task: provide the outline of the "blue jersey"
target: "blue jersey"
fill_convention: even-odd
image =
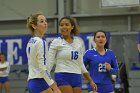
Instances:
[[[86,67],[88,65],[90,73],[90,75],[95,83],[102,84],[112,84],[111,78],[111,74],[117,74],[119,69],[118,68],[117,61],[115,56],[112,50],[108,49],[106,49],[106,51],[104,55],[99,54],[97,50],[95,48],[93,49],[87,50],[84,56],[84,63]],[[112,67],[110,71],[107,71],[105,66],[105,62],[109,63],[111,66]]]

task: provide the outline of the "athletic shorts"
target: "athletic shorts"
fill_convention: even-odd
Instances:
[[[8,76],[6,77],[0,77],[0,83],[4,84],[5,82],[9,81]]]
[[[54,77],[56,82],[58,86],[70,85],[71,86],[74,88],[75,87],[81,87],[82,85],[82,75],[81,74],[69,73],[55,73]]]
[[[51,87],[47,84],[47,82],[42,78],[36,78],[34,79],[30,79],[28,82],[28,87],[29,93],[39,93]]]
[[[114,91],[114,88],[112,84],[96,84],[98,89],[97,92],[100,93],[109,93]],[[88,92],[93,91],[93,89],[88,83]]]

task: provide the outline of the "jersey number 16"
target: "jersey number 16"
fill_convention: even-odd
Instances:
[[[71,51],[71,60],[77,60],[78,58],[78,52],[76,51]]]

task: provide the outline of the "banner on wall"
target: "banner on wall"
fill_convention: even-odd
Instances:
[[[6,55],[8,61],[11,62],[12,66],[14,64],[16,65],[27,64],[26,48],[26,46],[31,36],[27,35],[23,35],[25,36],[10,36],[0,37],[0,52],[4,52]],[[93,41],[93,35],[94,37],[93,33],[84,33],[80,34],[80,36],[82,39],[85,45],[85,50],[93,48],[94,45],[95,47],[95,43]],[[48,43],[49,46],[49,41],[50,43],[53,39],[59,37],[57,36],[61,36],[57,34],[46,34],[44,38],[45,38]],[[110,33],[107,33],[107,37],[109,43],[110,40]]]

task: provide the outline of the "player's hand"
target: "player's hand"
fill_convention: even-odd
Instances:
[[[98,91],[97,90],[97,86],[93,81],[91,82],[90,83],[91,87],[92,85],[93,91],[94,92]]]
[[[109,71],[111,70],[111,65],[109,63],[105,62],[105,66],[108,72]]]
[[[140,44],[137,45],[137,47],[140,54]]]
[[[112,81],[115,82],[116,82],[117,75],[111,75]]]
[[[51,85],[51,87],[54,93],[61,93],[60,89],[58,88],[55,82]]]

